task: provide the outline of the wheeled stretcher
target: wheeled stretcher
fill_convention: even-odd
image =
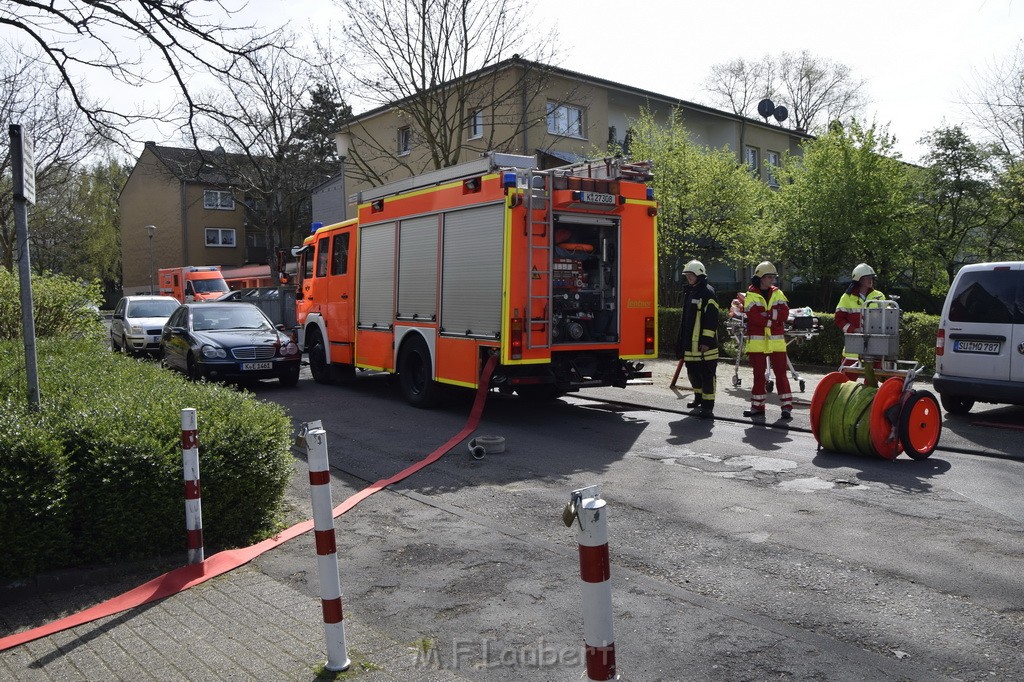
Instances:
[[[784,331],[787,345],[816,337],[821,330],[819,318],[810,315],[790,316],[784,325]],[[734,364],[734,375],[732,379],[732,385],[737,388],[742,384],[739,375],[740,361],[745,349],[746,338],[745,333],[746,321],[744,313],[731,312],[732,316],[727,319],[725,326],[728,333],[737,344],[737,351]],[[804,380],[796,370],[787,354],[787,366],[791,377],[798,386],[800,392],[804,392],[806,386]],[[772,391],[774,387],[771,364],[769,362],[766,373],[766,387],[768,392]]]

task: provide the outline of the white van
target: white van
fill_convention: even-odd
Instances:
[[[946,411],[953,414],[967,414],[976,402],[1024,405],[1024,262],[1000,262],[966,265],[957,273],[943,306],[936,342],[936,372],[932,383]]]

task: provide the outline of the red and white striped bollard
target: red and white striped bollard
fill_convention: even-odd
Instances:
[[[187,559],[189,565],[204,562],[204,549],[198,447],[197,417],[195,408],[186,408],[181,411],[181,427],[186,528],[187,536]]]
[[[306,442],[318,572],[327,651],[326,669],[330,671],[345,671],[350,665],[346,643],[339,569],[337,556],[326,432],[317,421],[304,426]]]
[[[615,643],[613,625],[608,540],[607,507],[606,502],[598,497],[599,493],[597,485],[573,491],[572,500],[578,525],[578,538],[583,608],[584,641],[586,648],[586,664],[588,680],[594,682],[611,680],[616,678]]]

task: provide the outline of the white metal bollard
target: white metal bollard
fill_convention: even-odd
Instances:
[[[596,485],[573,491],[569,509],[577,522],[581,581],[583,604],[584,641],[586,648],[586,664],[588,680],[592,682],[612,680],[616,677],[615,642],[613,627],[608,539],[607,510],[606,502],[598,497],[599,493]]]
[[[316,421],[314,429],[305,431],[315,538],[318,572],[327,650],[326,669],[330,671],[346,671],[350,665],[345,636],[339,569],[337,555],[326,433]]]
[[[181,410],[182,448],[184,488],[185,496],[185,511],[187,538],[187,555],[188,565],[204,562],[204,550],[198,448],[197,415],[194,407]]]

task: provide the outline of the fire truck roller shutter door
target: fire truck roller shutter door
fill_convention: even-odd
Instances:
[[[395,248],[395,222],[361,226],[359,257],[358,316],[357,324],[361,328],[375,328],[389,329],[394,320],[394,298],[395,276],[394,256]]]
[[[465,334],[492,338],[501,331],[501,322],[503,259],[504,204],[496,204],[449,212],[444,215],[442,280],[441,325],[445,334]]]
[[[437,313],[437,287],[439,223],[439,216],[433,215],[417,218],[402,220],[399,229],[399,266],[397,314],[400,320],[434,320]]]

